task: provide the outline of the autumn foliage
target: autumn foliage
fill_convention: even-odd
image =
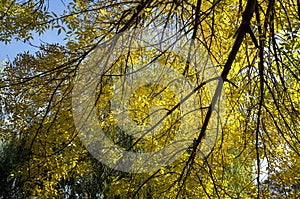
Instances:
[[[117,1],[84,0],[64,1],[65,7],[61,15],[48,10],[48,1],[29,0],[25,1],[4,0],[0,2],[0,42],[8,44],[14,40],[29,42],[35,37],[51,30],[64,37],[64,44],[52,43],[42,43],[35,53],[21,52],[14,59],[4,63],[5,69],[0,72],[0,101],[2,111],[0,115],[0,198],[215,198],[300,198],[300,192],[300,65],[300,2],[291,0],[233,0],[229,1],[211,0],[183,0],[169,1],[165,0]],[[78,123],[85,126],[86,122],[74,119],[76,113],[85,111],[73,106],[92,98],[93,111],[99,126],[111,142],[123,149],[137,153],[154,152],[163,148],[176,137],[176,133],[183,129],[181,138],[191,140],[188,148],[170,164],[149,172],[126,172],[120,168],[113,168],[99,160],[90,149],[89,142],[84,141]],[[110,48],[117,46],[114,41],[127,43],[131,47],[139,44],[135,31],[148,29],[144,44],[153,42],[158,36],[170,39],[158,44],[133,48],[122,48],[122,56]],[[74,94],[83,68],[93,63],[92,68],[80,83],[86,83],[93,77],[98,77],[94,95],[86,99],[87,86]],[[130,81],[151,76],[155,83],[138,86],[126,100],[114,95],[118,89],[130,89]],[[140,131],[135,134],[140,135],[154,121],[163,123],[162,127],[150,136],[138,138],[128,132],[138,126]],[[115,110],[125,104],[132,122],[129,126],[121,127],[125,123]],[[86,134],[93,147],[102,142],[101,138],[90,132]],[[156,63],[170,69],[164,77],[163,71],[153,69]],[[184,78],[184,83],[177,84],[171,73]],[[167,44],[177,45],[182,53],[167,48]],[[137,71],[143,75],[125,79]],[[160,117],[152,117],[150,113],[160,112]],[[178,41],[186,41],[185,45],[178,45]],[[113,56],[114,62],[106,63]],[[174,35],[186,38],[174,39]],[[147,69],[155,71],[152,75]]]

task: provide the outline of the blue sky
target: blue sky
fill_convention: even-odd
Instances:
[[[0,63],[4,58],[8,58],[11,62],[15,56],[19,53],[26,51],[33,52],[35,52],[37,49],[29,45],[29,43],[24,43],[20,41],[16,41],[14,40],[9,44],[5,45],[4,43],[0,42]],[[40,36],[35,36],[34,40],[30,41],[33,45],[39,46],[39,44],[43,42],[54,43],[63,43],[63,34],[62,34],[58,36],[56,30],[47,30],[46,33]],[[66,9],[64,4],[63,4],[61,0],[49,0],[49,7],[49,11],[52,11],[58,14],[58,15],[61,14],[64,9]],[[66,5],[69,0],[68,1],[64,1]],[[47,5],[48,1],[45,1]]]

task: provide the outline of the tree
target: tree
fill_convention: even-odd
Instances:
[[[0,5],[1,27],[8,27],[0,30],[0,41],[9,42],[13,39],[30,41],[35,33],[42,34],[48,29],[56,29],[58,34],[64,34],[66,45],[52,44],[42,44],[34,55],[24,52],[19,54],[5,69],[1,79],[1,103],[5,104],[6,124],[1,126],[1,137],[13,148],[21,147],[28,153],[21,164],[8,164],[9,169],[3,174],[4,178],[25,182],[15,185],[20,187],[16,193],[20,197],[38,197],[175,198],[267,198],[275,197],[297,198],[299,181],[298,163],[299,159],[299,82],[300,22],[299,1],[277,0],[260,1],[256,0],[223,2],[203,0],[187,1],[183,0],[171,1],[89,1],[79,0],[65,2],[67,7],[61,16],[47,11],[47,2],[28,0],[24,1],[3,1]],[[98,153],[91,150],[103,141],[101,136],[97,137],[85,120],[75,120],[78,113],[88,120],[91,112],[98,119],[97,124],[112,142],[128,151],[138,153],[159,151],[173,140],[183,126],[181,139],[191,141],[187,150],[173,162],[153,171],[129,173],[116,166],[122,165],[125,155],[120,158],[100,153],[108,161],[118,161],[115,168],[99,160]],[[262,159],[267,159],[269,181],[261,182]],[[163,123],[161,130],[149,127],[151,122]],[[131,87],[135,80],[146,81],[139,87]],[[206,141],[210,139],[216,142],[211,150]],[[169,70],[152,70],[158,65],[162,65]],[[73,103],[82,105],[87,102],[93,105],[76,108]],[[86,130],[87,140],[82,137],[80,132]],[[93,82],[98,81],[95,87],[85,85]],[[12,151],[12,159],[20,157]],[[125,111],[129,112],[125,118],[120,118]],[[130,166],[141,163],[129,161]],[[96,93],[91,96],[89,88]],[[81,70],[88,65],[90,70]],[[147,78],[156,82],[150,84]],[[220,136],[213,136],[217,130]],[[210,152],[201,155],[206,149]],[[165,153],[173,154],[171,149]],[[145,46],[147,42],[154,45]]]

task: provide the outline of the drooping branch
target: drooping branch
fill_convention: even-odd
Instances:
[[[197,148],[200,144],[204,137],[214,108],[222,90],[223,84],[225,80],[226,80],[236,56],[245,36],[249,27],[250,27],[250,22],[253,16],[255,10],[256,0],[248,0],[245,10],[243,13],[242,18],[242,22],[239,28],[238,29],[235,41],[230,53],[226,62],[216,89],[211,103],[209,107],[202,127],[199,135],[197,139],[195,140],[192,153],[191,154],[185,167],[183,170],[182,174],[183,174],[188,165],[193,162],[194,158],[196,154]]]

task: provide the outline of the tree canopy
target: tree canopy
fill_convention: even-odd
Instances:
[[[21,51],[14,59],[3,63],[4,67],[0,72],[0,101],[1,105],[0,126],[0,198],[232,198],[300,198],[300,105],[300,1],[286,0],[189,0],[91,1],[84,0],[62,1],[65,6],[60,14],[49,11],[49,1],[25,0],[2,0],[0,4],[0,42],[8,44],[15,40],[28,43],[48,30],[55,31],[64,38],[64,43],[41,43],[34,54]]]

